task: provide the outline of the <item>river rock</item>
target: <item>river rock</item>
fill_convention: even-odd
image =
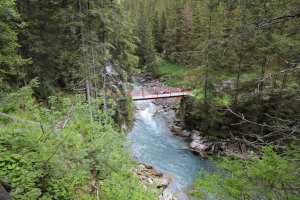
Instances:
[[[198,135],[193,132],[191,135],[191,140],[194,141],[200,141],[201,140],[201,136]]]
[[[138,165],[139,169],[140,170],[144,170],[146,168],[144,164],[140,164]]]
[[[146,164],[144,162],[143,166],[144,165],[146,169],[153,169],[154,167],[152,165]]]
[[[196,198],[190,198],[186,192],[182,191],[178,191],[177,193],[176,191],[175,197],[172,198],[175,200],[196,200]]]
[[[172,193],[169,189],[165,189],[159,197],[159,200],[175,200]]]
[[[180,134],[182,130],[182,128],[178,126],[174,125],[171,127],[171,130],[174,134],[179,135],[180,135]]]
[[[190,147],[186,145],[184,145],[180,147],[182,148],[180,149],[186,150],[190,149]]]
[[[206,149],[206,146],[203,144],[195,142],[197,141],[193,141],[190,143],[190,147],[195,150],[198,151],[202,151]]]
[[[139,179],[142,180],[140,181],[147,180],[147,177],[145,176],[139,175]]]
[[[167,121],[173,121],[176,116],[176,114],[174,110],[170,110],[166,112],[164,112],[164,119],[165,117]]]
[[[195,141],[197,140],[193,141],[190,144],[191,150],[195,152],[199,153],[200,156],[206,158],[208,158],[210,154],[209,155],[207,151],[206,153],[207,146],[199,141]]]
[[[185,137],[189,137],[191,134],[191,132],[186,130],[184,130],[181,132],[181,136]]]
[[[154,179],[155,185],[156,183],[157,188],[163,187],[167,187],[169,184],[169,182],[165,179]]]
[[[153,180],[150,178],[148,178],[147,181],[149,184],[153,184]]]
[[[192,134],[194,134],[198,136],[202,135],[200,134],[202,133],[196,130],[192,130],[192,132],[191,130]]]
[[[181,120],[177,118],[175,119],[174,120],[174,124],[178,126],[181,126],[182,128],[183,124],[182,120]],[[174,109],[173,111],[175,112]]]
[[[155,168],[151,168],[153,169],[150,169],[147,171],[153,175],[161,177],[164,175],[161,173],[156,171]]]
[[[167,187],[173,180],[174,178],[171,176],[167,176],[169,177],[160,178],[156,178],[154,179],[154,183],[155,183],[157,188],[163,187]]]
[[[173,125],[174,127],[174,119],[176,116],[176,114],[174,110],[170,110],[165,112],[164,111],[163,116],[167,123],[167,125],[170,129]]]
[[[159,106],[155,106],[155,107],[151,113],[154,114],[155,114],[164,107],[161,105],[157,105]]]

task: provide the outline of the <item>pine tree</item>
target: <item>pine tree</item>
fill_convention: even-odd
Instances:
[[[203,73],[203,79],[202,84],[204,96],[204,102],[205,104],[209,102],[213,96],[214,89],[213,86],[212,77],[210,77],[210,74],[215,73],[219,70],[222,63],[220,49],[214,47],[221,41],[215,39],[223,36],[223,29],[218,24],[222,22],[224,17],[223,14],[223,9],[220,5],[219,1],[215,0],[208,0],[206,1],[202,1],[197,4],[194,9],[193,23],[192,28],[191,37],[191,41],[190,45],[193,49],[194,53],[192,57],[194,65],[200,65]]]
[[[177,52],[180,51],[179,44],[181,37],[181,33],[182,35],[181,29],[183,5],[183,0],[174,1],[172,0],[167,0],[165,5],[168,5],[166,12],[167,18],[167,24],[164,35],[164,45],[163,47],[169,57],[173,52]]]
[[[164,37],[167,26],[166,22],[167,23],[166,19],[167,21],[166,17],[165,12],[164,10],[161,15],[160,26],[160,32],[161,30],[160,37],[161,37],[160,40],[160,49],[161,51],[159,52],[163,52],[164,51],[164,47],[163,49],[165,41]]]
[[[190,34],[192,27],[192,15],[193,17],[191,1],[189,0],[187,0],[184,6],[182,22],[182,36],[180,40],[180,47],[181,51],[185,51],[188,50],[188,45],[190,38]]]
[[[8,86],[18,86],[17,84],[23,77],[23,73],[21,67],[27,61],[22,59],[19,53],[20,44],[19,44],[17,35],[18,33],[18,27],[23,25],[19,23],[20,21],[20,16],[16,9],[15,2],[14,0],[2,0],[0,7],[0,91],[7,90],[11,87]]]
[[[142,0],[139,4],[139,14],[137,24],[137,34],[140,41],[138,45],[138,47],[136,51],[136,55],[140,58],[139,64],[143,66],[149,64],[155,60],[155,54],[154,43],[152,35],[152,32],[150,27],[149,20],[148,16],[145,15],[145,8],[143,3]]]
[[[154,15],[153,23],[152,28],[153,26],[152,30],[152,34],[155,42],[155,47],[157,52],[161,53],[162,51],[162,39],[163,37],[161,29],[161,25],[159,21],[159,16],[157,10]]]

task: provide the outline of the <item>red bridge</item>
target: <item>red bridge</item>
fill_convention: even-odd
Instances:
[[[166,88],[161,88],[145,89],[133,90],[131,93],[133,100],[133,101],[146,100],[154,99],[167,98],[180,97],[189,96],[187,95],[191,96],[191,95],[187,90],[186,88],[180,87],[164,87]]]

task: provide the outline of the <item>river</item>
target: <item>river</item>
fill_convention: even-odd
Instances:
[[[153,111],[156,106],[149,100],[145,101],[140,101],[134,102],[139,109],[136,114],[136,118],[138,118],[135,123],[134,127],[128,135],[128,140],[131,146],[131,156],[137,161],[153,165],[157,170],[165,175],[173,175],[174,181],[167,187],[173,192],[180,191],[184,191],[188,186],[192,184],[198,172],[203,169],[211,173],[214,169],[214,163],[211,161],[194,154],[189,150],[184,150],[183,147],[188,145],[187,142],[173,135],[167,125],[166,121],[163,117],[162,111],[153,115]]]

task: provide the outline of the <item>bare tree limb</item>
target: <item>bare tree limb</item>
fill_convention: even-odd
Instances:
[[[14,129],[23,131],[28,132],[36,133],[40,133],[40,132],[28,130],[29,129],[25,129],[17,127],[11,127],[0,125],[0,128],[9,129]]]
[[[41,126],[41,123],[40,122],[36,122],[24,119],[14,116],[4,113],[0,112],[0,116],[6,117],[20,121],[29,123],[34,124],[40,126]]]
[[[271,75],[264,77],[255,83],[259,83],[257,84],[259,85],[267,79],[270,79],[279,74],[288,72],[300,69],[300,66],[299,66],[292,68],[288,68],[272,74],[273,75]]]
[[[282,148],[287,146],[284,145],[286,141],[290,141],[295,139],[299,139],[300,129],[300,124],[295,121],[280,119],[282,118],[273,117],[265,113],[265,115],[276,121],[272,124],[260,123],[249,120],[243,114],[234,112],[228,105],[226,108],[218,108],[212,105],[211,106],[216,109],[230,112],[232,114],[241,120],[240,123],[230,124],[234,126],[238,125],[242,125],[246,123],[261,127],[266,127],[271,131],[268,133],[263,135],[254,133],[239,133],[240,135],[239,137],[235,136],[231,133],[232,138],[237,141],[240,141],[260,151],[260,146],[275,145]]]

